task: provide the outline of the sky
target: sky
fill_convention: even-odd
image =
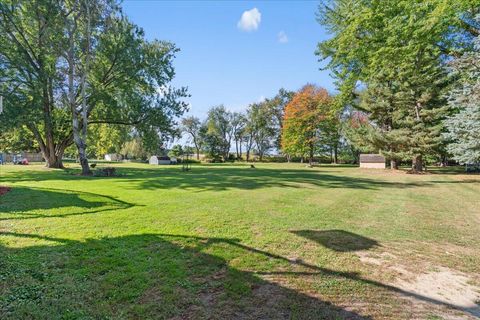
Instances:
[[[228,109],[234,111],[245,110],[249,104],[274,96],[280,88],[297,90],[307,83],[313,83],[324,87],[331,92],[335,89],[328,71],[321,71],[322,64],[314,53],[318,42],[327,39],[328,35],[315,19],[319,1],[158,1],[126,0],[123,4],[124,11],[133,22],[143,28],[148,39],[168,40],[176,44],[180,51],[174,61],[176,76],[173,82],[174,87],[188,86],[190,110],[188,114],[204,118],[210,107],[222,104]]]

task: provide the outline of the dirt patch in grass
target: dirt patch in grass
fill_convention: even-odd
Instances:
[[[374,272],[383,276],[386,285],[396,288],[401,296],[410,302],[413,313],[418,314],[433,313],[446,319],[473,319],[480,318],[480,287],[476,286],[472,277],[465,273],[446,267],[433,265],[426,258],[422,263],[415,259],[409,260],[388,252],[379,252],[375,253],[363,251],[357,253],[362,263],[372,266]]]
[[[443,267],[439,267],[438,269],[417,275],[413,280],[405,280],[401,278],[397,279],[396,284],[398,287],[408,292],[414,293],[445,304],[450,304],[461,310],[466,312],[475,317],[480,317],[480,307],[477,303],[480,299],[480,294],[477,287],[473,286],[470,282],[468,275]]]
[[[11,190],[11,188],[3,186],[0,186],[0,196],[1,196],[5,194]]]

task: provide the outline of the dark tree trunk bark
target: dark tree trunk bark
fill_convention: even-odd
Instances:
[[[335,164],[338,164],[338,147],[339,146],[335,145],[333,151],[334,149],[334,154],[333,161],[334,159],[333,163]]]
[[[57,168],[62,169],[64,168],[62,160],[63,154],[66,147],[68,147],[68,144],[59,144],[56,149],[55,146],[56,145],[50,146],[48,144],[49,143],[53,143],[53,139],[47,139],[48,143],[47,144],[45,142],[40,133],[37,127],[33,124],[27,125],[28,129],[32,132],[39,145],[42,155],[45,160],[46,167],[51,168]],[[55,150],[52,152],[49,150]]]
[[[422,172],[423,170],[423,160],[422,155],[418,155],[414,157],[412,163],[412,170],[415,172]]]

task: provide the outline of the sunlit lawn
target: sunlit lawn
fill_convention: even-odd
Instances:
[[[393,174],[386,171],[364,170],[347,166],[323,166],[311,169],[299,164],[257,164],[254,170],[247,165],[197,165],[188,173],[182,172],[180,166],[151,166],[140,164],[116,165],[120,176],[114,178],[78,177],[74,171],[48,170],[39,165],[0,167],[0,184],[12,187],[11,191],[0,198],[0,319],[161,319],[165,318],[186,319],[306,319],[371,317],[376,318],[436,318],[435,310],[415,308],[424,298],[410,295],[393,285],[394,273],[360,261],[359,252],[390,252],[409,265],[427,261],[433,266],[445,266],[476,277],[480,272],[480,177],[439,171],[426,175]]]

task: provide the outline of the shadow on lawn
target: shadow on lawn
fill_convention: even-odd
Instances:
[[[153,170],[133,169],[127,170],[128,181],[137,182],[131,188],[151,190],[176,188],[197,191],[219,191],[235,189],[251,190],[272,187],[304,188],[313,187],[359,189],[379,190],[385,188],[401,189],[423,187],[431,187],[438,183],[447,184],[472,183],[476,182],[471,180],[461,181],[427,181],[423,180],[415,181],[389,181],[381,180],[375,177],[370,178],[351,176],[347,176],[348,172],[342,172],[338,174],[333,169],[322,170],[322,167],[313,169],[275,169],[261,168],[251,169],[247,167],[234,167],[222,166],[216,167],[203,166],[195,168],[187,174],[178,170]]]
[[[361,178],[349,176],[336,175],[334,171],[330,170],[326,171],[318,170],[284,169],[270,169],[262,168],[252,169],[245,167],[238,167],[234,168],[222,167],[212,168],[198,167],[187,173],[179,171],[167,170],[158,171],[154,176],[147,174],[139,177],[137,172],[132,174],[128,181],[137,182],[133,187],[136,189],[146,189],[148,190],[178,188],[183,189],[191,189],[194,191],[221,191],[231,189],[238,189],[251,190],[270,187],[309,188],[309,186],[316,187],[339,188],[366,189],[378,189],[386,187],[399,188],[407,188],[425,185],[425,182],[396,183],[366,178]]]
[[[18,220],[42,218],[63,217],[103,212],[121,209],[127,209],[135,205],[109,196],[87,192],[67,190],[63,189],[37,188],[32,188],[20,186],[14,186],[11,191],[0,199],[0,220]],[[58,213],[63,208],[70,208],[67,213]],[[39,212],[47,209],[50,212]],[[75,213],[76,209],[82,210]],[[3,216],[8,213],[8,217]]]
[[[226,260],[208,252],[215,246],[221,246],[233,253],[249,253],[262,255],[288,262],[284,258],[242,245],[236,239],[202,238],[185,236],[148,234],[89,240],[82,242],[36,235],[0,232],[0,236],[30,238],[56,243],[25,248],[9,248],[0,246],[0,255],[7,258],[0,260],[0,274],[3,284],[0,288],[0,319],[83,318],[196,319],[370,319],[354,312],[345,310],[330,303],[263,279],[251,272],[239,270],[229,266]]]
[[[78,181],[96,179],[110,183],[133,182],[127,188],[147,190],[168,189],[178,188],[196,191],[220,191],[233,189],[251,190],[272,187],[306,188],[313,187],[364,189],[378,190],[384,188],[395,188],[400,189],[422,187],[430,187],[438,183],[446,184],[473,183],[478,182],[473,180],[461,181],[427,181],[423,180],[413,181],[386,181],[374,177],[370,178],[345,175],[349,172],[338,172],[335,167],[307,169],[290,169],[284,168],[272,169],[260,167],[252,170],[249,166],[211,165],[194,166],[192,171],[186,173],[181,171],[181,167],[177,166],[165,167],[139,168],[120,167],[119,171],[123,176],[114,178],[80,177],[63,171],[23,171],[11,172],[0,178],[0,183],[5,183],[23,181],[44,181],[55,180]]]
[[[375,308],[379,312],[389,312],[380,305],[388,294],[397,300],[396,295],[424,302],[458,308],[452,304],[448,304],[363,277],[358,273],[337,271],[304,262],[300,260],[291,260],[281,256],[241,244],[238,239],[201,237],[163,234],[147,234],[78,241],[27,234],[0,232],[0,236],[31,238],[58,243],[24,248],[9,248],[0,246],[0,253],[5,259],[0,260],[0,277],[4,283],[0,288],[0,318],[26,318],[30,319],[55,317],[72,318],[143,318],[210,319],[369,319],[370,317],[346,310],[318,298],[311,294],[307,295],[282,285],[307,277],[313,277],[328,287],[333,283],[350,292],[360,283],[371,287],[366,290],[376,290],[381,300]],[[253,254],[256,259],[269,259],[269,263],[258,266],[267,270],[246,271],[233,268],[216,250],[222,250],[233,258]],[[275,283],[264,279],[275,278]]]
[[[297,235],[312,240],[326,247],[335,251],[342,252],[366,250],[379,246],[377,241],[354,233],[342,230],[300,230],[291,232]]]

